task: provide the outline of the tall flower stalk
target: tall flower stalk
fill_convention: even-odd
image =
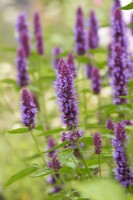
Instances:
[[[120,182],[122,186],[127,188],[128,187],[133,184],[133,174],[129,165],[129,163],[127,153],[126,151],[127,137],[125,130],[125,126],[122,122],[118,122],[115,126],[115,136],[113,140],[112,139],[112,143],[114,147],[114,159],[116,163],[115,174],[116,179]]]
[[[21,87],[23,87],[29,85],[29,76],[27,68],[27,62],[24,49],[21,47],[19,47],[17,54],[16,64],[17,72],[17,84]]]
[[[122,10],[118,9],[121,7],[120,2],[119,0],[115,0],[114,3],[112,11],[111,21],[112,33],[112,42],[111,46],[112,50],[111,51],[113,55],[113,52],[114,46],[117,42],[121,47],[121,50],[123,54],[122,56],[125,61],[125,64],[128,71],[128,76],[131,77],[132,75],[133,70],[132,67],[129,51],[128,47],[128,43],[126,33],[126,28],[125,23],[123,19]],[[113,56],[112,54],[112,59],[111,63],[113,63]],[[113,66],[109,66],[112,68],[113,68]]]
[[[113,96],[113,100],[114,104],[122,104],[127,103],[127,99],[125,98],[120,97],[122,96],[126,96],[127,94],[127,85],[126,87],[128,80],[128,76],[127,67],[124,54],[122,50],[121,44],[117,43],[113,45],[112,57],[114,64],[113,62],[112,75],[112,80]]]
[[[30,39],[28,25],[27,21],[27,17],[25,13],[22,13],[17,19],[16,25],[17,35],[18,33],[18,38],[19,46],[23,48],[25,52],[26,57],[28,58],[30,54]]]
[[[41,24],[40,20],[40,16],[38,12],[34,13],[33,23],[34,21],[33,25],[34,23],[34,33],[35,37],[36,47],[38,54],[43,55],[44,53],[44,49],[43,36]]]
[[[86,35],[85,30],[84,19],[83,12],[81,7],[80,6],[77,10],[76,17],[75,30],[74,28],[75,38],[75,50],[77,54],[77,55],[81,55],[85,54],[87,46],[86,45]]]

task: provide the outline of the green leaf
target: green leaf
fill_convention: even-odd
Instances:
[[[125,128],[128,130],[133,130],[133,125],[127,125]]]
[[[83,182],[73,183],[73,186],[79,191],[80,191],[83,196],[84,197],[88,198],[92,200],[127,200],[127,197],[124,189],[119,184],[112,180],[100,179],[102,180],[95,180],[91,182],[87,181]]]
[[[129,10],[133,9],[133,2],[132,2],[128,4],[127,5],[120,8],[122,10]]]
[[[8,133],[13,134],[20,134],[25,133],[29,131],[29,129],[25,127],[26,128],[20,128],[8,131]]]
[[[57,145],[50,149],[42,153],[45,153],[50,152],[65,146],[65,145],[69,144],[69,141],[66,141],[62,143]]]
[[[68,166],[65,166],[61,168],[60,171],[62,173],[66,173],[66,174],[71,172],[72,170],[72,168]]]
[[[66,131],[66,129],[62,128],[55,128],[57,129],[53,129],[46,131],[44,131],[40,134],[38,136],[50,135],[51,134],[58,133],[62,131]]]
[[[24,169],[18,172],[12,176],[11,177],[7,182],[5,186],[8,186],[16,181],[25,177],[29,175],[38,169],[38,165],[36,164],[31,165],[33,166]]]
[[[52,173],[52,170],[48,169],[46,169],[37,173],[32,176],[31,177],[31,178],[35,178],[44,176],[48,175]]]
[[[91,63],[91,61],[89,57],[83,56],[79,56],[77,58],[76,56],[76,60],[79,62],[86,63]]]
[[[92,137],[82,137],[80,140],[80,142],[87,143],[85,144],[92,145],[93,144],[93,140]]]

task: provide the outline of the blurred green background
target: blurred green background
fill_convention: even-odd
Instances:
[[[102,0],[0,0],[0,96],[0,142],[1,140],[0,149],[0,192],[6,200],[44,200],[51,186],[46,187],[47,185],[46,179],[40,178],[36,179],[30,178],[23,179],[17,182],[5,189],[4,185],[8,178],[17,171],[24,168],[29,162],[34,163],[34,160],[32,161],[27,158],[33,155],[36,149],[30,136],[25,134],[23,135],[11,135],[7,133],[7,131],[21,126],[20,123],[20,90],[15,88],[15,82],[11,82],[12,79],[15,80],[16,72],[15,62],[16,56],[16,52],[13,50],[17,48],[15,28],[15,22],[19,14],[24,11],[28,13],[28,17],[31,36],[31,40],[33,40],[32,16],[35,11],[39,11],[41,15],[41,20],[43,28],[45,47],[45,62],[43,62],[43,72],[49,68],[52,72],[51,59],[51,53],[55,45],[59,45],[65,51],[73,51],[74,47],[74,39],[73,32],[75,20],[75,13],[78,6],[83,8],[87,24],[89,10],[94,9],[97,13],[99,24],[103,33],[105,29],[105,43],[102,38],[103,44],[106,46],[106,36],[108,39],[108,28],[104,27],[105,25],[109,24],[109,17],[112,1]],[[48,109],[49,115],[51,118],[51,124],[55,127],[60,126],[60,121],[58,115],[58,109],[55,102],[49,101],[50,98],[55,95],[54,90],[48,89],[53,85],[53,81],[47,83],[48,85],[42,89],[47,90],[46,97],[46,106]],[[46,148],[45,139],[39,138],[39,141],[42,148]],[[32,48],[34,51],[35,47],[33,44]],[[2,80],[6,78],[6,82]],[[40,162],[38,158],[37,162]],[[2,200],[1,196],[0,200]]]

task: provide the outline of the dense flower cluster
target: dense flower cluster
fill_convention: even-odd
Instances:
[[[85,54],[87,46],[86,43],[86,36],[84,24],[84,18],[82,9],[79,7],[77,10],[76,17],[76,21],[74,33],[75,33],[75,50],[78,55],[82,55]]]
[[[124,98],[121,98],[121,96],[123,96],[127,95],[127,90],[126,85],[128,81],[128,74],[126,64],[121,47],[122,46],[118,43],[117,43],[114,45],[112,57],[114,62],[114,66],[112,72],[112,80],[113,94],[114,104],[122,104],[127,102],[128,101]]]
[[[113,132],[115,124],[111,119],[108,119],[106,122],[106,129],[108,130],[112,130]]]
[[[59,62],[57,75],[57,79],[55,84],[57,93],[57,99],[59,107],[59,109],[61,113],[62,122],[68,127],[76,127],[78,122],[78,105],[75,88],[74,87],[74,78],[70,70],[70,69],[69,65],[64,62],[63,61]]]
[[[36,46],[38,54],[43,55],[44,54],[44,50],[43,37],[41,25],[40,20],[40,16],[38,12],[37,11],[34,15],[34,20],[33,18],[34,22],[34,33],[36,41]]]
[[[69,146],[73,147],[73,145],[81,136],[82,138],[83,132],[82,130],[74,130],[76,131],[72,131],[64,132],[62,134],[62,140],[63,142],[69,140],[70,141]]]
[[[126,150],[126,144],[127,138],[125,130],[125,126],[122,122],[118,122],[115,126],[115,136],[113,140],[112,139],[112,143],[114,147],[114,157],[116,164],[115,175],[117,180],[120,182],[122,186],[127,187],[133,184],[133,175],[131,170],[129,166]]]
[[[91,11],[89,15],[89,24],[88,39],[88,46],[89,48],[93,48],[93,49],[98,47],[99,46],[99,42],[98,29],[98,22],[94,11]]]
[[[89,78],[87,79],[91,78],[91,74],[93,66],[90,64],[86,64],[86,69],[85,67],[86,70],[85,75],[86,73],[86,78]]]
[[[101,154],[102,142],[102,138],[100,134],[100,132],[99,134],[98,132],[94,134],[93,137],[93,141],[95,149],[95,154],[101,155],[99,154]]]
[[[17,72],[17,82],[20,87],[21,87],[25,86],[29,84],[29,75],[27,69],[27,62],[24,49],[21,47],[19,47],[17,54],[16,64]]]
[[[23,88],[22,92],[21,103],[21,107],[22,121],[26,127],[30,128],[28,129],[33,129],[35,126],[35,121],[37,110],[36,106],[33,100],[32,94],[25,88]]]
[[[75,79],[77,75],[76,68],[76,67],[73,54],[71,53],[69,53],[67,57],[67,63],[70,67],[71,72],[73,75]]]
[[[96,67],[92,67],[91,74],[92,88],[94,94],[99,94],[101,90],[101,80],[99,72],[99,69]]]
[[[25,13],[24,13],[20,15],[17,20],[16,27],[18,34],[18,36],[19,46],[23,48],[25,52],[26,57],[29,57],[30,53],[30,43],[29,39],[30,39],[28,27],[26,15]]]
[[[49,137],[48,140],[48,146],[47,150],[49,150],[55,146],[56,146],[55,140],[51,137]],[[59,151],[56,150],[48,152],[48,157],[51,157],[57,154],[57,152]]]
[[[58,55],[62,53],[62,49],[59,47],[55,47],[53,50],[52,54],[53,58],[53,67],[56,71],[58,67],[58,63],[60,59],[56,57],[58,56]]]

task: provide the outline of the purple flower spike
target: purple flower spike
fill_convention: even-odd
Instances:
[[[95,133],[93,136],[93,141],[95,149],[95,154],[96,154],[100,155],[101,153],[102,143],[102,139],[100,133]]]
[[[126,68],[126,64],[122,50],[121,45],[118,43],[117,42],[114,46],[113,51],[112,58],[114,62],[112,72],[112,82],[113,92],[114,104],[122,104],[127,103],[127,100],[124,98],[119,97],[121,96],[126,96],[127,94],[127,87],[126,87],[128,80],[128,73]]]
[[[132,12],[130,24],[133,26],[133,14]],[[133,36],[133,27],[131,27],[131,33]]]
[[[98,22],[94,11],[91,11],[89,17],[89,24],[88,39],[88,44],[89,48],[93,48],[94,49],[98,47],[99,45],[98,29]]]
[[[73,75],[75,79],[77,75],[76,70],[76,66],[74,60],[73,54],[71,52],[69,55],[68,53],[67,59],[67,63],[70,67],[71,72]]]
[[[20,15],[17,20],[16,27],[18,34],[18,36],[19,46],[23,47],[23,48],[25,52],[26,57],[28,58],[30,54],[30,41],[29,41],[30,39],[28,27],[27,21],[26,14],[25,15],[24,13]]]
[[[59,107],[59,109],[61,113],[62,122],[69,128],[76,127],[78,122],[78,105],[75,88],[74,87],[74,78],[72,74],[71,73],[69,65],[67,64],[62,60],[58,64],[57,79],[55,84],[57,95],[57,99]]]
[[[69,141],[71,142],[67,145],[73,147],[73,144],[82,137],[83,133],[83,131],[81,130],[76,130],[74,131],[63,132],[62,135],[62,142],[70,140]]]
[[[34,33],[36,41],[36,45],[37,51],[39,55],[43,55],[44,54],[44,50],[43,37],[41,25],[40,18],[40,16],[38,12],[37,11],[34,15],[34,20],[33,18],[34,22]]]
[[[91,75],[93,66],[90,64],[86,64],[86,78],[89,78],[87,79],[91,78]]]
[[[75,50],[78,55],[82,55],[85,54],[86,50],[86,36],[84,24],[84,18],[82,9],[79,7],[77,10],[76,17],[76,21],[74,33],[75,33]]]
[[[20,87],[23,87],[28,85],[29,83],[29,75],[27,69],[27,63],[24,50],[21,46],[18,50],[17,55],[16,63],[17,73],[17,82]]]
[[[53,50],[52,54],[53,58],[53,67],[56,71],[57,70],[58,62],[59,62],[59,58],[56,57],[61,53],[62,53],[62,49],[59,47],[55,47]]]
[[[112,143],[114,147],[114,159],[116,163],[115,175],[117,180],[120,182],[123,187],[128,187],[128,186],[133,184],[133,175],[131,170],[129,166],[128,157],[127,158],[126,148],[127,136],[125,130],[125,126],[122,122],[118,122],[115,126],[115,136],[113,140],[112,139]]]
[[[106,122],[106,129],[108,130],[112,130],[113,132],[115,124],[114,123],[111,119],[108,119]]]
[[[23,88],[22,91],[21,104],[21,108],[22,120],[23,124],[31,130],[32,129],[35,127],[35,121],[37,110],[35,103],[34,105],[32,94],[25,88]]]
[[[55,146],[56,146],[56,144],[53,138],[51,137],[49,137],[48,140],[48,146],[47,150],[49,150]],[[48,157],[52,157],[57,154],[58,151],[57,150],[53,150],[55,151],[48,152]]]
[[[132,75],[132,66],[129,52],[128,47],[128,43],[126,33],[126,27],[125,23],[123,19],[122,10],[118,9],[121,7],[120,2],[121,1],[117,0],[115,2],[114,0],[114,5],[112,11],[111,23],[112,31],[112,55],[114,50],[114,45],[117,43],[119,43],[121,50],[123,54],[122,56],[124,60],[127,70],[128,68],[128,74],[130,78]],[[113,65],[113,61],[111,61],[112,66]],[[113,68],[113,66],[110,67]],[[113,55],[112,58],[113,60]]]
[[[99,72],[99,69],[97,67],[93,67],[91,71],[91,77],[92,85],[92,89],[94,94],[99,94],[101,90],[101,80]]]

